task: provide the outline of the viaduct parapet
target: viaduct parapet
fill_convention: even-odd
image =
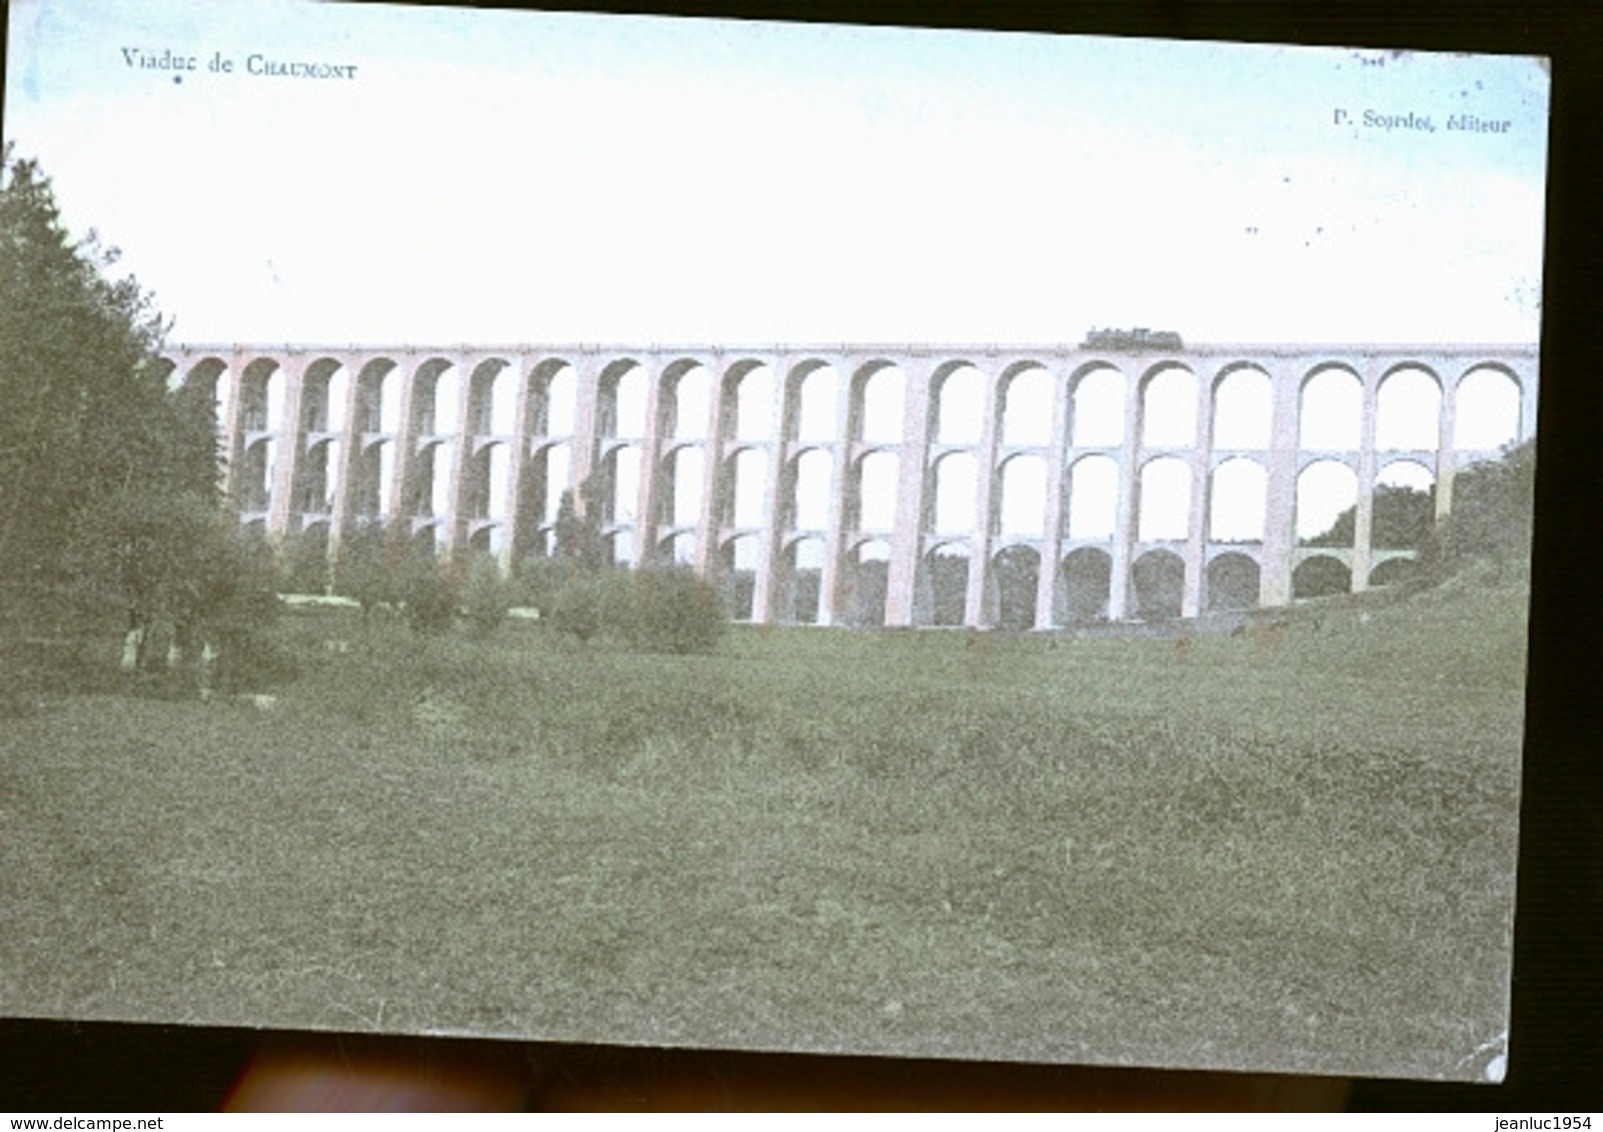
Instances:
[[[178,345],[165,351],[173,382],[208,387],[217,402],[226,491],[245,523],[325,547],[332,563],[357,527],[374,522],[445,554],[494,553],[505,565],[551,552],[561,493],[596,510],[617,561],[638,566],[678,560],[726,584],[736,615],[758,622],[1051,627],[1085,619],[1146,617],[1166,584],[1182,617],[1221,607],[1278,606],[1293,600],[1297,572],[1316,557],[1345,571],[1351,591],[1365,590],[1412,550],[1375,544],[1373,499],[1393,467],[1408,465],[1433,488],[1437,517],[1449,513],[1456,472],[1534,434],[1539,366],[1534,345],[1201,345],[1125,352],[1064,346],[892,346],[650,347],[533,344],[501,347]],[[1347,483],[1356,518],[1348,544],[1316,548],[1299,539],[1298,509],[1317,477]],[[1486,412],[1504,422],[1487,433]]]

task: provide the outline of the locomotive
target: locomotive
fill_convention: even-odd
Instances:
[[[1145,328],[1127,329],[1093,329],[1088,332],[1080,345],[1081,349],[1104,350],[1113,350],[1125,352],[1150,351],[1176,351],[1184,348],[1181,334],[1171,331],[1155,331]]]

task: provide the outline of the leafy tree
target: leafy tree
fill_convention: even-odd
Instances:
[[[1534,516],[1536,460],[1535,441],[1531,440],[1505,450],[1500,460],[1480,462],[1460,471],[1454,480],[1451,512],[1442,528],[1436,564],[1438,571],[1450,572],[1475,559],[1489,561],[1496,570],[1528,568]]]
[[[50,184],[34,162],[14,157],[8,144],[0,171],[0,402],[0,566],[10,589],[48,584],[73,536],[79,511],[115,496],[128,505],[134,486],[146,502],[176,494],[197,500],[214,499],[218,487],[216,438],[208,399],[198,391],[167,391],[166,368],[157,355],[164,327],[149,298],[132,278],[109,278],[118,253],[101,245],[93,233],[75,244],[63,227]]]
[[[561,494],[554,534],[554,556],[574,573],[594,575],[600,572],[608,565],[607,548],[601,530],[604,505],[599,484],[592,476],[579,484],[579,498],[584,504],[582,515],[576,504],[573,490],[566,490]]]
[[[273,618],[277,605],[266,547],[252,548],[234,520],[206,495],[166,492],[159,485],[133,484],[81,508],[75,515],[67,563],[80,583],[80,596],[122,612],[132,648],[126,663],[136,669],[152,664],[151,644],[163,640],[191,654],[208,644],[239,648],[250,631]]]

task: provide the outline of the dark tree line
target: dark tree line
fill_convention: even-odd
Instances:
[[[1424,578],[1440,578],[1475,562],[1488,562],[1496,571],[1527,568],[1531,545],[1535,499],[1535,441],[1509,446],[1499,459],[1474,463],[1454,476],[1450,514],[1440,521],[1435,518],[1435,494],[1401,486],[1381,485],[1374,494],[1372,507],[1371,547],[1417,550]],[[1319,547],[1345,547],[1355,545],[1356,508],[1347,508],[1325,532],[1304,540],[1304,545]]]
[[[1406,486],[1381,484],[1377,487],[1372,500],[1370,545],[1377,548],[1423,550],[1433,535],[1435,523],[1435,494]],[[1339,514],[1328,530],[1304,540],[1304,545],[1320,547],[1348,547],[1355,544],[1356,507],[1349,507]]]

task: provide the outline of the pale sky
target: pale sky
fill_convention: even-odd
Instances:
[[[96,228],[174,321],[170,343],[558,344],[1062,343],[1104,326],[1172,328],[1193,342],[1536,342],[1539,330],[1548,75],[1539,59],[1012,34],[338,4],[12,0],[4,133],[49,173],[71,230]],[[1143,485],[1143,539],[1183,533],[1190,485],[1179,468],[1157,468]],[[1299,482],[1298,533],[1321,531],[1354,497],[1349,472]],[[1110,472],[1086,467],[1072,534],[1112,529]],[[957,464],[937,494],[937,531],[973,525],[973,471]],[[1025,466],[1005,492],[1004,529],[1038,524],[1044,483]],[[1192,398],[1184,392],[1148,405],[1155,426],[1188,437]],[[1434,428],[1435,396],[1424,385],[1384,416]],[[1215,532],[1262,530],[1261,510],[1215,515]],[[266,75],[267,63],[331,65],[342,77]],[[950,407],[949,418],[979,420],[978,387]],[[1352,421],[1357,407],[1334,402],[1309,418]],[[1449,129],[1460,114],[1498,124],[1491,130]],[[690,512],[701,468],[679,476]],[[1252,408],[1221,410],[1220,428],[1252,418]],[[895,478],[864,494],[888,507]],[[1494,430],[1518,412],[1493,399]],[[1122,394],[1109,390],[1104,409],[1116,421]],[[1080,417],[1101,413],[1091,389]]]
[[[172,342],[559,343],[1075,342],[1092,325],[1177,329],[1190,341],[1534,342],[1538,337],[1548,78],[1540,60],[1027,35],[317,4],[12,0],[4,134],[51,175],[70,228],[96,228],[175,321]],[[356,67],[353,79],[250,75],[251,57]],[[126,52],[195,58],[194,74],[128,64]],[[1364,113],[1429,116],[1432,131],[1364,125]],[[1448,130],[1451,114],[1509,123],[1503,132]]]

